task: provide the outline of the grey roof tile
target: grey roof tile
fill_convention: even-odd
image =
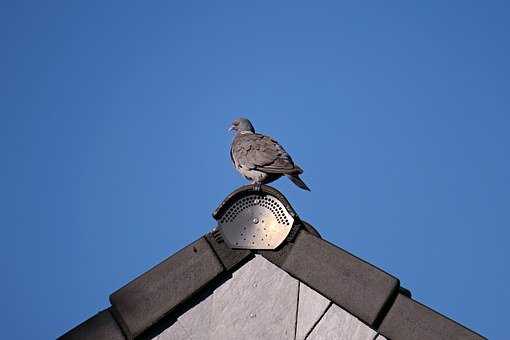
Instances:
[[[77,326],[58,338],[60,340],[87,340],[91,339],[100,340],[123,340],[125,339],[120,329],[111,314],[109,308],[100,312]]]
[[[233,273],[233,277],[214,291],[212,302],[212,314],[210,340],[241,339],[251,340],[266,339],[290,340],[294,339],[298,291],[298,281],[260,256],[256,256],[250,261]]]
[[[192,339],[183,327],[177,322],[172,325],[172,326],[167,328],[161,333],[152,339],[155,340],[192,340]]]
[[[286,271],[340,306],[357,316],[367,324],[373,325],[385,306],[397,292],[400,282],[394,277],[326,241],[316,237],[305,231],[300,231],[293,245],[281,266]]]
[[[114,315],[126,334],[130,337],[137,336],[195,293],[220,274],[224,269],[211,247],[205,238],[201,238],[165,260],[112,294],[110,298]]]
[[[352,340],[372,340],[376,337],[377,332],[370,328],[355,317],[338,306],[333,304],[330,307],[306,339],[311,340],[347,339]]]
[[[296,328],[296,340],[304,340],[309,333],[325,312],[328,307],[332,302],[303,283],[300,283],[299,288],[298,310]]]
[[[232,249],[226,245],[226,244],[216,232],[212,232],[205,235],[206,238],[226,270],[230,270],[241,264],[249,258],[252,254],[251,250],[241,249]]]
[[[393,340],[479,340],[485,338],[450,319],[419,303],[401,294],[399,294],[382,323],[379,330],[383,335]]]

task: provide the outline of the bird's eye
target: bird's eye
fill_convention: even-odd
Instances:
[[[234,121],[233,124],[234,126],[238,126],[239,125],[239,121]]]

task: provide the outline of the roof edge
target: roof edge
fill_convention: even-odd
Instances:
[[[228,195],[213,213],[215,219],[219,219],[233,201],[256,192],[275,196],[294,217],[295,221],[288,238],[274,250],[231,249],[213,230],[188,245],[128,283],[110,295],[111,307],[97,314],[64,334],[60,339],[132,339],[149,331],[166,320],[176,318],[185,311],[184,307],[199,295],[208,294],[213,286],[228,279],[232,273],[259,254],[292,276],[327,298],[382,334],[394,340],[450,339],[450,334],[461,335],[468,339],[486,339],[478,334],[412,299],[410,291],[401,287],[398,278],[331,243],[323,239],[313,226],[300,219],[284,195],[274,188],[264,185],[257,191],[251,184],[239,188]],[[431,333],[435,326],[443,328],[442,333]]]

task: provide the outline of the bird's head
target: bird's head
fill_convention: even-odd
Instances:
[[[250,132],[254,133],[256,131],[255,130],[251,123],[248,119],[240,117],[241,118],[236,118],[232,123],[229,129],[229,131],[234,131],[237,133],[246,132]]]

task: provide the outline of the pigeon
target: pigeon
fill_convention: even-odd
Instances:
[[[285,175],[296,185],[300,188],[305,190],[310,191],[306,184],[298,176],[304,172],[299,166],[295,165],[289,154],[284,149],[276,140],[268,136],[257,133],[249,120],[245,118],[238,118],[233,121],[229,131],[234,131],[235,135],[230,150],[230,156],[235,167],[246,179],[251,180],[255,190],[260,190],[260,186],[271,182]]]

